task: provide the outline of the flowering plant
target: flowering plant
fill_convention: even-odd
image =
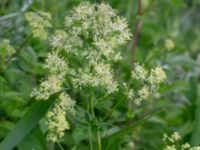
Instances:
[[[112,98],[115,93],[125,91],[124,94],[127,99],[132,100],[139,106],[143,100],[148,100],[151,96],[156,95],[159,87],[159,84],[165,81],[166,77],[165,73],[161,67],[159,66],[151,70],[150,72],[140,65],[136,64],[129,83],[123,82],[123,87],[119,86],[119,82],[117,80],[117,76],[113,68],[114,63],[123,59],[121,53],[116,49],[120,46],[124,44],[131,39],[131,34],[125,18],[116,15],[116,11],[112,9],[109,5],[103,3],[98,5],[84,2],[72,10],[69,16],[65,17],[65,25],[64,29],[56,30],[49,40],[53,50],[48,55],[45,62],[44,67],[48,71],[48,75],[41,81],[40,86],[34,89],[31,96],[35,96],[38,100],[47,100],[50,95],[64,88],[68,88],[70,92],[65,92],[61,93],[48,113],[46,117],[47,118],[48,132],[47,138],[53,142],[59,141],[64,135],[65,130],[70,129],[70,125],[66,118],[66,113],[69,112],[76,118],[76,106],[80,104],[75,99],[80,99],[81,103],[85,103],[89,98],[89,104],[90,109],[89,114],[92,117],[100,119],[103,116],[96,116],[94,103],[99,103],[106,100],[100,100],[104,95],[108,99]],[[40,21],[42,18],[35,18],[33,12],[29,12],[26,16],[27,21],[31,22],[31,26],[34,28],[33,35],[37,36],[43,32],[46,38],[46,33],[43,26],[50,27],[50,23],[46,20]],[[49,14],[42,12],[38,13],[43,17],[49,19],[51,18]],[[81,93],[86,93],[78,97],[72,96],[72,93]],[[133,86],[135,82],[139,82],[141,88]],[[102,136],[99,130],[97,131],[98,139]],[[102,144],[97,140],[99,148]],[[34,16],[35,20],[32,19]]]
[[[187,89],[186,84],[172,83],[178,78],[183,81],[184,76],[192,76],[184,72],[174,73],[171,68],[180,68],[172,63],[180,58],[171,57],[180,45],[176,41],[175,33],[171,35],[162,33],[155,36],[151,26],[143,15],[150,10],[147,5],[153,5],[146,1],[138,1],[138,13],[132,23],[130,12],[135,5],[130,5],[127,11],[126,17],[120,16],[118,11],[105,3],[97,3],[81,2],[78,6],[68,9],[62,9],[66,15],[61,24],[62,17],[56,18],[53,8],[47,7],[49,12],[39,11],[32,7],[23,15],[26,4],[20,13],[12,14],[7,17],[19,15],[24,26],[28,25],[28,28],[18,28],[19,32],[25,30],[24,34],[16,34],[17,39],[4,39],[0,41],[0,92],[0,98],[14,100],[10,102],[0,102],[0,118],[3,122],[0,126],[0,136],[5,137],[6,132],[1,133],[1,127],[12,130],[0,144],[0,150],[8,150],[14,148],[21,150],[27,149],[50,150],[56,149],[101,150],[120,149],[124,150],[139,149],[158,149],[170,150],[181,149],[198,150],[198,132],[191,136],[191,145],[187,143],[191,126],[196,123],[189,121],[180,132],[183,138],[175,131],[171,136],[164,134],[163,141],[159,139],[165,131],[165,127],[169,130],[171,120],[176,120],[171,124],[180,124],[185,120],[174,119],[180,113],[177,105],[182,108],[184,104],[179,104],[179,99],[185,100],[188,93],[192,99],[197,99],[197,87],[194,80],[191,85],[187,83]],[[154,22],[154,28],[158,28],[160,24],[155,23],[155,17],[150,12],[149,16],[153,16],[149,22]],[[76,1],[66,1],[67,6],[71,7]],[[17,49],[16,44],[26,38]],[[21,118],[14,128],[12,123]],[[194,94],[189,94],[188,90],[190,86]],[[177,96],[178,90],[183,92],[182,96]],[[195,132],[199,130],[197,120]],[[184,133],[184,128],[190,128],[188,132]],[[163,4],[168,2],[161,1],[157,3]],[[140,30],[143,22],[144,29]],[[192,106],[196,108],[196,101]],[[135,29],[131,32],[130,27]],[[149,9],[142,11],[145,7]],[[181,143],[182,138],[185,144]],[[132,0],[128,3],[132,4]],[[168,106],[169,102],[172,106]]]

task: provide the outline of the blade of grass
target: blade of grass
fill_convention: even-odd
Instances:
[[[194,125],[194,129],[192,133],[191,139],[191,143],[193,146],[198,145],[200,145],[200,137],[199,139],[200,131],[200,116],[199,118],[200,110],[200,84],[198,83],[198,79],[193,77],[190,81],[190,88],[191,90],[189,94],[190,94],[190,99],[193,103],[194,105],[192,107],[195,111]]]

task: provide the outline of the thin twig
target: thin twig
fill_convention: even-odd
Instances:
[[[139,18],[136,20],[136,23],[133,35],[133,42],[131,51],[132,53],[131,61],[131,65],[133,65],[136,60],[135,55],[136,55],[136,51],[138,40],[139,33],[141,29],[142,23],[141,16],[143,15],[142,10],[142,5],[141,0],[138,0],[138,10],[137,14]]]

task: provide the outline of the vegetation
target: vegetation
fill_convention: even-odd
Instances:
[[[200,144],[200,53],[199,46],[200,38],[199,25],[200,13],[199,15],[200,4],[199,0],[112,0],[65,0],[61,1],[49,0],[20,0],[16,1],[2,0],[0,4],[0,107],[0,150],[122,150],[200,150]]]

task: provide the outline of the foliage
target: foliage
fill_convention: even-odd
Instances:
[[[33,149],[38,150],[70,149],[75,150],[100,150],[163,149],[197,149],[200,144],[200,120],[199,116],[200,108],[200,56],[199,43],[200,39],[199,28],[199,19],[200,0],[126,0],[122,1],[114,0],[91,1],[71,0],[56,1],[24,0],[15,1],[3,0],[0,3],[0,115],[0,150],[16,149],[21,150]]]

